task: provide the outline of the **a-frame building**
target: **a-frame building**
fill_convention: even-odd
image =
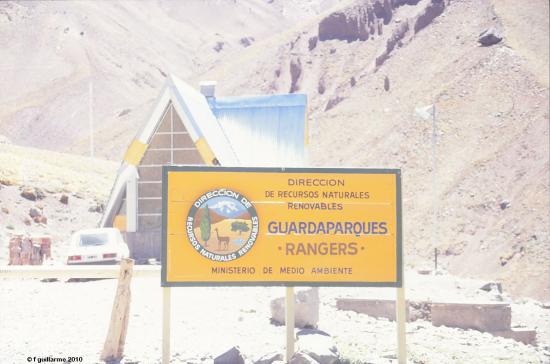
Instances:
[[[305,159],[305,146],[307,142],[306,114],[307,100],[304,94],[228,97],[217,98],[214,94],[215,83],[201,83],[201,93],[175,77],[170,75],[156,102],[149,119],[130,145],[122,162],[100,223],[102,227],[117,227],[122,231],[135,259],[160,258],[162,218],[162,165],[275,166],[280,167],[303,166]]]

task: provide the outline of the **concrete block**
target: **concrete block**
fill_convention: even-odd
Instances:
[[[509,330],[503,331],[490,332],[495,336],[513,339],[513,340],[524,343],[523,344],[536,346],[537,344],[536,331],[531,329],[523,328],[513,328]]]
[[[432,322],[434,326],[443,326],[478,330],[484,332],[509,331],[511,327],[511,308],[509,304],[503,303],[432,303],[431,312]]]
[[[394,300],[374,299],[360,299],[343,298],[337,299],[336,304],[337,308],[341,310],[348,310],[369,315],[370,316],[378,318],[386,318],[393,321],[396,321],[396,306]],[[408,321],[409,319],[409,305],[407,301],[406,308],[406,315]]]

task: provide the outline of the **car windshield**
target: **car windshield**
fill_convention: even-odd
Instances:
[[[108,234],[106,233],[98,233],[94,234],[84,234],[80,236],[80,246],[92,246],[103,245],[107,243],[108,241]]]

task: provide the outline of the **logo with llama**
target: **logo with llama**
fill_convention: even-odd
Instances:
[[[186,223],[186,231],[189,241],[195,250],[204,257],[213,261],[226,262],[240,258],[250,250],[257,239],[259,222],[255,208],[249,200],[240,193],[229,189],[221,188],[206,192],[196,199],[189,211]]]

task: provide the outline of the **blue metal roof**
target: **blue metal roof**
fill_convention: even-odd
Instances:
[[[305,143],[306,129],[305,124],[307,101],[306,95],[300,94],[285,94],[281,95],[208,98],[209,105],[224,132],[242,166],[303,166],[305,162]]]

